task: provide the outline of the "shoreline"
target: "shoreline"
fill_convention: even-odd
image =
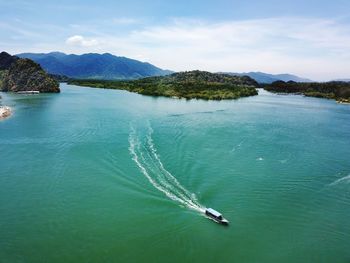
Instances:
[[[251,96],[258,95],[256,88],[259,87],[258,83],[249,77],[234,76],[203,71],[195,70],[191,71],[179,72],[170,75],[153,77],[148,77],[132,80],[109,80],[87,79],[72,79],[67,83],[72,85],[101,88],[125,90],[143,95],[157,97],[184,98],[189,100],[192,99],[215,100],[228,100]]]
[[[143,96],[154,97],[156,98],[159,97],[182,100],[181,99],[189,100],[193,100],[214,101],[223,101],[236,100],[249,97],[256,96],[258,95],[258,91],[256,94],[248,95],[235,96],[224,98],[210,98],[198,96],[194,97],[176,95],[172,96],[173,95],[161,94],[150,94],[132,90],[121,88],[120,88],[98,87],[90,85],[85,85],[72,82],[71,83],[67,83],[67,85],[73,85],[78,87],[89,88],[99,89],[116,90],[129,92],[134,94],[138,94]]]
[[[10,117],[12,113],[12,109],[10,107],[6,106],[0,106],[0,120]]]
[[[264,90],[272,93],[278,95],[299,95],[305,97],[315,98],[322,99],[332,100],[339,104],[345,104],[349,105],[350,104],[350,100],[349,99],[337,98],[333,97],[335,98],[324,96],[316,96],[307,94],[300,92],[279,92],[272,90],[268,90],[264,89]]]

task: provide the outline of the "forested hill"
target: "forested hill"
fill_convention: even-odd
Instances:
[[[59,85],[57,81],[51,77],[42,69],[40,65],[29,59],[22,59],[11,55],[5,52],[0,52],[0,91],[11,92],[28,91],[51,92],[60,92]]]
[[[236,99],[242,97],[257,95],[257,90],[255,89],[259,86],[257,82],[249,77],[245,76],[233,76],[202,71],[177,72],[167,76],[157,77],[151,77],[129,81],[112,81],[90,80],[74,80],[70,81],[70,84],[100,88],[117,89],[121,89],[146,95],[159,96],[174,97],[192,99],[192,98],[213,100],[232,99]]]
[[[350,102],[350,83],[348,82],[336,81],[320,83],[313,82],[311,83],[299,83],[291,81],[286,82],[282,81],[277,81],[270,84],[264,85],[264,89],[272,92],[291,93],[300,93],[306,96],[318,97],[323,98],[334,99],[340,102]]]

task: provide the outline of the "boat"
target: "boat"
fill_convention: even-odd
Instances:
[[[18,91],[15,93],[20,94],[40,94],[40,91],[31,90],[29,91]]]
[[[206,208],[205,211],[205,215],[206,215],[210,218],[214,220],[214,221],[223,225],[228,225],[229,223],[230,222],[221,215],[223,214],[221,214],[217,211],[211,208]]]

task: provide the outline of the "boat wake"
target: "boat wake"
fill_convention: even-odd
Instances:
[[[178,180],[164,167],[153,141],[152,137],[153,129],[149,124],[147,135],[142,137],[138,134],[136,129],[131,126],[131,131],[129,135],[129,150],[133,160],[139,168],[141,172],[154,187],[172,200],[177,202],[186,207],[202,213],[206,210],[198,201],[195,195],[182,186]]]
[[[350,183],[350,174],[348,175],[336,180],[330,184],[329,185],[329,186],[333,186],[338,184],[341,183]]]

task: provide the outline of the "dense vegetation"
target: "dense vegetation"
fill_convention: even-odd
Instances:
[[[348,82],[334,81],[330,82],[318,83],[314,82],[306,83],[298,83],[291,81],[287,82],[281,81],[277,81],[270,84],[264,85],[264,89],[272,92],[289,93],[299,93],[308,96],[317,97],[321,98],[334,99],[340,102],[350,102],[350,83]]]
[[[72,79],[64,75],[49,74],[47,74],[58,82],[67,82],[71,80]]]
[[[8,73],[7,72],[6,70],[0,70],[0,91],[2,86],[4,76]]]
[[[31,59],[41,65],[44,70],[51,74],[62,75],[72,78],[83,79],[100,79],[117,80],[134,79],[152,76],[160,76],[173,73],[171,71],[163,70],[151,64],[123,57],[119,57],[108,53],[102,54],[97,54],[93,53],[78,55],[72,54],[68,55],[60,52],[52,52],[46,54],[28,53],[18,54],[19,57]]]
[[[40,65],[29,59],[20,59],[16,56],[12,56],[5,52],[1,52],[0,55],[0,91],[10,91],[14,92],[23,91],[34,91],[32,90],[43,92],[60,92],[59,86],[58,82],[48,75],[40,66]]]
[[[258,87],[258,83],[249,77],[231,76],[223,74],[217,74],[200,71],[191,71],[189,72],[182,72],[160,77],[150,77],[136,80],[124,81],[89,80],[72,80],[68,82],[71,84],[100,88],[115,89],[121,89],[146,95],[185,98],[190,99],[194,98],[211,100],[234,99],[242,97],[257,95],[256,87]]]

